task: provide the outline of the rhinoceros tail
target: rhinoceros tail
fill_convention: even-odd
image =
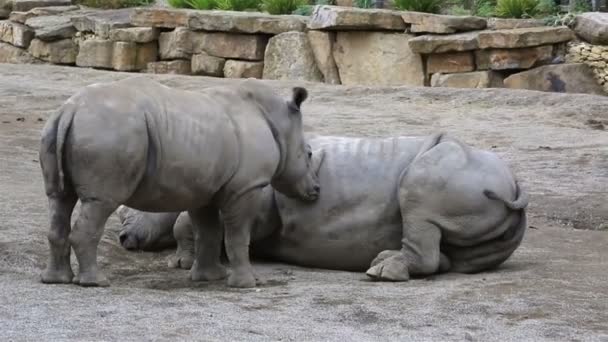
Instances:
[[[518,210],[525,209],[528,205],[529,201],[529,197],[528,193],[523,190],[516,181],[516,199],[512,201],[505,198],[501,196],[490,190],[485,190],[484,195],[493,200],[498,200],[504,203],[509,209],[514,210]]]
[[[42,133],[39,154],[40,162],[44,177],[46,190],[47,194],[59,192],[60,193],[64,192],[65,188],[65,179],[63,167],[63,153],[65,141],[73,119],[76,110],[72,103],[66,103],[56,112],[50,117],[45,126]]]

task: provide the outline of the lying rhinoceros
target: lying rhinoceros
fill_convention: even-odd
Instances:
[[[264,202],[255,222],[252,238],[252,253],[276,260],[310,267],[367,272],[370,277],[383,280],[403,281],[414,275],[425,276],[439,271],[476,272],[496,267],[505,261],[521,243],[526,226],[527,195],[519,186],[506,164],[493,153],[472,148],[452,138],[437,134],[425,139],[416,137],[402,137],[383,139],[371,139],[318,136],[308,140],[313,148],[313,160],[323,189],[317,202],[307,203],[289,198],[267,187],[264,191]],[[174,245],[177,238],[178,249],[169,266],[189,268],[192,263],[192,230],[188,217],[178,213],[146,213],[124,207],[117,211],[125,227],[120,235],[121,244],[128,249],[159,249]]]
[[[222,210],[227,253],[234,270],[228,280],[228,286],[245,287],[256,286],[249,259],[250,228],[264,187],[270,184],[279,192],[306,200],[316,200],[319,190],[315,172],[311,172],[311,152],[303,137],[300,107],[307,96],[305,88],[294,88],[293,98],[287,101],[279,97],[268,87],[258,81],[248,80],[237,86],[208,89],[198,92],[182,91],[170,88],[144,77],[137,77],[115,82],[88,86],[73,96],[49,119],[42,132],[40,159],[50,210],[50,259],[40,278],[46,283],[63,283],[74,282],[84,286],[110,285],[97,266],[97,248],[107,218],[122,204],[145,211],[188,211],[198,229],[194,233],[204,235],[206,239],[199,239],[197,258],[192,269],[192,280],[221,279],[228,274],[220,261],[223,232],[218,212]],[[70,264],[70,246],[74,249],[79,265],[79,274],[74,279]],[[70,216],[78,198],[82,203],[80,215],[71,231]]]

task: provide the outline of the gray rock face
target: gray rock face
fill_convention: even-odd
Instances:
[[[27,26],[9,21],[0,21],[0,41],[6,42],[11,44],[17,47],[23,48],[27,48],[34,37],[34,31]]]
[[[418,12],[402,12],[401,15],[405,23],[411,25],[410,30],[416,33],[435,33],[442,34],[476,30],[481,30],[487,27],[486,19],[480,17],[470,16],[463,16],[441,15]]]
[[[235,60],[226,60],[224,67],[224,78],[252,78],[261,79],[263,76],[264,62],[255,62]]]
[[[528,69],[538,65],[549,64],[553,58],[553,46],[549,45],[535,47],[514,49],[491,49],[475,51],[475,58],[478,70],[485,70]]]
[[[546,26],[545,23],[542,19],[515,19],[493,18],[487,18],[487,28],[493,30],[513,29],[518,28],[522,28],[539,27]]]
[[[173,61],[164,61],[154,62],[148,63],[147,67],[146,72],[156,74],[172,74],[191,75],[191,60],[175,60]]]
[[[113,64],[113,50],[114,42],[109,40],[93,39],[80,42],[80,46],[76,61],[76,65],[82,67],[90,67],[111,69]]]
[[[211,56],[204,54],[197,54],[192,56],[191,62],[192,74],[211,76],[219,77],[223,76],[224,70],[224,66],[227,61],[223,58]]]
[[[34,8],[40,7],[63,6],[68,6],[72,5],[72,0],[13,0],[13,11],[19,11],[26,12]]]
[[[0,0],[0,19],[7,19],[12,11],[13,5],[13,0]]]
[[[78,45],[72,41],[72,39],[66,39],[47,42],[37,38],[31,41],[29,49],[30,53],[35,57],[53,64],[75,64],[78,52]]]
[[[406,25],[401,17],[400,12],[382,9],[364,9],[353,7],[342,7],[334,6],[320,5],[315,7],[308,25],[308,29],[319,30],[337,30],[341,31],[354,30],[379,31],[405,31]]]
[[[75,16],[71,18],[71,22],[78,31],[85,32],[94,32],[99,38],[106,39],[110,39],[110,30],[118,28],[124,28],[132,26],[130,17],[134,10],[130,8],[124,9],[97,11],[87,14]]]
[[[572,93],[580,93],[605,95],[603,89],[597,82],[590,67],[585,64],[579,63],[574,64],[567,64],[549,65],[536,68],[509,76],[504,81],[505,87],[510,88],[536,90],[549,92]]]
[[[600,45],[608,45],[608,13],[591,12],[581,14],[576,17],[576,22],[574,30],[578,36],[582,37],[585,40],[590,43]]]
[[[41,63],[41,61],[32,56],[27,50],[13,46],[13,45],[4,42],[0,42],[0,63],[23,64],[34,64]]]
[[[317,67],[313,53],[306,33],[300,32],[287,32],[275,36],[270,39],[267,46],[264,59],[263,79],[286,80],[319,81],[323,80],[322,75]]]
[[[441,87],[464,88],[503,88],[503,81],[504,77],[499,73],[492,71],[476,71],[474,72],[448,74],[437,73],[432,75],[430,83],[432,87]]]
[[[36,38],[47,41],[59,40],[67,38],[71,38],[75,35],[76,30],[72,24],[70,17],[59,15],[53,15],[49,16],[39,16],[27,19],[26,21],[26,25],[34,29]]]
[[[157,28],[147,27],[134,27],[132,28],[117,28],[109,30],[109,36],[110,40],[117,41],[121,41],[139,43],[148,43],[153,41],[157,39],[159,35],[159,31]]]
[[[341,84],[337,67],[333,55],[333,45],[336,39],[336,32],[318,31],[311,30],[307,32],[308,39],[318,68],[322,74],[325,83],[332,84]]]

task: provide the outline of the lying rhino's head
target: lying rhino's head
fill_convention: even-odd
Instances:
[[[293,89],[293,97],[282,106],[283,116],[289,120],[282,119],[283,140],[280,144],[281,161],[278,171],[271,183],[274,189],[289,197],[296,197],[304,200],[313,201],[318,198],[320,191],[320,187],[317,174],[317,170],[313,164],[313,157],[311,147],[305,141],[302,128],[302,115],[300,109],[302,103],[307,97],[307,91],[303,88],[297,87]]]

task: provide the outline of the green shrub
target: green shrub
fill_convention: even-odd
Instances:
[[[465,9],[463,5],[455,5],[457,6],[452,6],[452,7],[448,9],[448,13],[446,13],[450,15],[461,16],[466,16],[471,15],[471,11],[466,9]]]
[[[439,13],[443,2],[443,0],[395,0],[395,7],[400,10],[413,11],[431,13]]]
[[[308,0],[262,0],[261,9],[271,14],[290,14],[295,11],[300,7],[308,5]]]
[[[190,8],[200,10],[208,10],[216,8],[217,3],[213,0],[184,0],[187,6],[187,8]]]
[[[557,14],[559,11],[559,7],[555,4],[554,0],[539,0],[539,1],[536,7],[537,13],[537,15],[542,16],[548,16]]]
[[[77,0],[76,3],[77,4],[85,6],[97,8],[112,9],[144,6],[148,5],[154,2],[154,0]]]
[[[372,8],[374,5],[374,0],[354,0],[354,3],[355,7],[362,8]]]
[[[297,9],[292,12],[292,14],[297,15],[307,16],[311,16],[312,15],[313,7],[312,5],[304,5],[297,8]]]
[[[493,17],[495,14],[496,3],[492,0],[479,0],[474,2],[473,13],[473,15],[481,17]]]
[[[498,0],[496,7],[496,15],[500,17],[507,18],[529,18],[535,16],[537,13],[537,7],[538,3],[537,0]]]

